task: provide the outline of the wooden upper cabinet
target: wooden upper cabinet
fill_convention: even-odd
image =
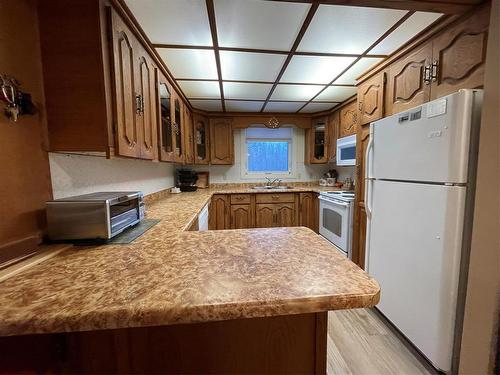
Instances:
[[[336,153],[337,149],[336,145],[340,124],[340,111],[336,111],[329,115],[328,120],[328,126],[327,135],[328,143],[327,141],[328,151],[328,162],[336,162]]]
[[[234,164],[234,143],[232,125],[231,119],[223,118],[217,119],[210,119],[210,154],[211,164],[224,165],[230,165]]]
[[[112,11],[111,16],[113,39],[112,57],[113,61],[114,94],[115,98],[114,112],[116,131],[116,146],[117,154],[121,156],[136,157],[141,157],[141,132],[137,121],[141,106],[141,98],[138,91],[140,88],[137,79],[136,74],[139,63],[137,50],[139,46],[137,41],[128,27],[118,15],[116,12]]]
[[[194,148],[193,141],[194,143],[193,130],[193,121],[192,114],[188,107],[184,105],[184,134],[183,132],[184,139],[185,161],[186,164],[194,164]]]
[[[359,114],[359,125],[363,125],[382,118],[384,115],[384,96],[385,74],[386,73],[382,72],[360,85],[357,90],[357,99]]]
[[[424,81],[424,76],[426,72],[426,67],[430,66],[432,62],[432,43],[427,43],[406,57],[396,62],[390,66],[388,74],[388,93],[386,103],[387,114],[390,115],[412,108],[430,100],[430,85]]]
[[[158,133],[159,159],[163,161],[171,162],[175,161],[174,144],[174,136],[175,136],[172,119],[172,105],[173,99],[171,94],[172,88],[163,74],[157,69],[157,91],[158,113],[157,115],[159,119],[158,124]]]
[[[183,163],[185,159],[184,138],[183,140],[184,126],[184,118],[183,107],[184,105],[177,93],[173,92],[172,117],[174,121],[173,125],[174,129],[174,144],[175,146],[174,151],[175,161],[179,163]]]
[[[142,47],[138,49],[139,53],[138,64],[138,86],[137,91],[140,98],[140,108],[137,114],[137,122],[140,133],[140,156],[144,159],[158,159],[157,134],[157,112],[156,89],[155,75],[156,65]]]
[[[207,118],[198,114],[194,114],[193,117],[194,141],[194,164],[209,164],[210,159],[209,138],[209,123]]]
[[[318,118],[312,118],[312,127],[306,130],[306,136],[305,140],[306,144],[306,148],[305,161],[309,163],[316,164],[322,164],[327,163],[328,159],[328,134],[327,117],[322,117]]]
[[[431,99],[438,98],[452,93],[464,88],[475,88],[483,86],[485,60],[486,56],[487,38],[489,22],[489,6],[484,6],[481,11],[474,14],[462,22],[446,30],[432,41],[433,49],[432,54],[433,58],[433,62],[436,66],[433,70],[432,78]]]
[[[356,134],[357,130],[358,120],[358,113],[357,104],[355,100],[347,105],[340,109],[340,116],[339,133],[338,137],[340,138]]]

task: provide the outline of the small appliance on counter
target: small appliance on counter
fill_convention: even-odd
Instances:
[[[126,229],[139,223],[144,217],[143,192],[136,191],[134,192],[100,192],[63,198],[46,202],[48,237],[52,241],[75,240],[109,240],[122,232]]]
[[[198,175],[195,171],[187,169],[178,169],[176,172],[177,181],[176,186],[180,188],[181,192],[192,192],[197,190],[196,183],[198,179]]]

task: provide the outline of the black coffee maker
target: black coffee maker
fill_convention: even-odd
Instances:
[[[196,191],[197,189],[196,183],[198,179],[198,175],[195,171],[187,169],[178,169],[176,172],[177,181],[176,186],[179,187],[182,192],[189,192]]]

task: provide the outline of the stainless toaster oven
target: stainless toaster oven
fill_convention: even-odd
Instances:
[[[50,240],[110,239],[130,227],[140,222],[144,217],[143,192],[98,192],[83,195],[64,198],[46,202],[48,236]]]

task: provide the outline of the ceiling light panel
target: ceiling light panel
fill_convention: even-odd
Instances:
[[[371,67],[384,59],[382,58],[362,58],[357,62],[333,83],[336,84],[343,84],[356,85],[356,78],[365,72]]]
[[[264,112],[295,112],[299,110],[305,103],[306,102],[268,102],[264,110]]]
[[[212,46],[212,41],[205,0],[150,0],[146,1],[142,0],[125,0],[126,4],[138,21],[152,43],[163,44],[178,44],[198,46]]]
[[[226,111],[233,112],[259,112],[261,109],[264,103],[264,101],[235,101],[231,100],[229,101],[225,101]]]
[[[156,48],[159,54],[175,78],[206,79],[217,79],[218,75],[216,65],[214,51],[212,50],[177,49],[165,48]]]
[[[390,54],[407,42],[412,38],[425,29],[443,15],[439,13],[416,12],[377,45],[369,52],[375,54]]]
[[[319,85],[282,85],[278,84],[275,89],[271,97],[272,100],[291,100],[308,101],[325,86]]]
[[[201,110],[214,112],[218,112],[222,111],[222,104],[220,100],[190,100],[191,105],[195,108]]]
[[[215,13],[219,46],[224,47],[233,47],[287,50],[291,48],[311,5],[309,4],[255,0],[215,0]]]
[[[357,93],[356,87],[349,87],[329,86],[319,95],[313,100],[316,102],[326,101],[331,102],[342,102]]]
[[[308,104],[299,112],[302,113],[311,113],[329,110],[333,108],[335,106],[339,104],[337,103],[326,103],[316,102],[312,102]]]
[[[219,83],[214,81],[177,81],[181,88],[184,94],[189,98],[201,98],[218,99],[221,97],[220,94]]]
[[[351,63],[356,59],[353,57],[336,57],[314,56],[294,56],[291,60],[280,82],[293,82],[302,83],[325,84],[329,83]]]
[[[245,99],[256,100],[260,99],[265,100],[267,97],[272,86],[271,84],[245,83],[223,82],[224,93],[224,97],[230,99]]]
[[[252,53],[228,51],[219,51],[220,55],[222,76],[223,80],[238,80],[261,81],[274,81],[276,78],[283,64],[286,59],[286,55],[275,54]]]
[[[407,13],[407,11],[364,7],[341,6],[333,5],[320,5],[307,30],[299,46],[298,51],[309,52],[323,52],[336,53],[359,54],[363,52],[381,36],[402,17]]]

